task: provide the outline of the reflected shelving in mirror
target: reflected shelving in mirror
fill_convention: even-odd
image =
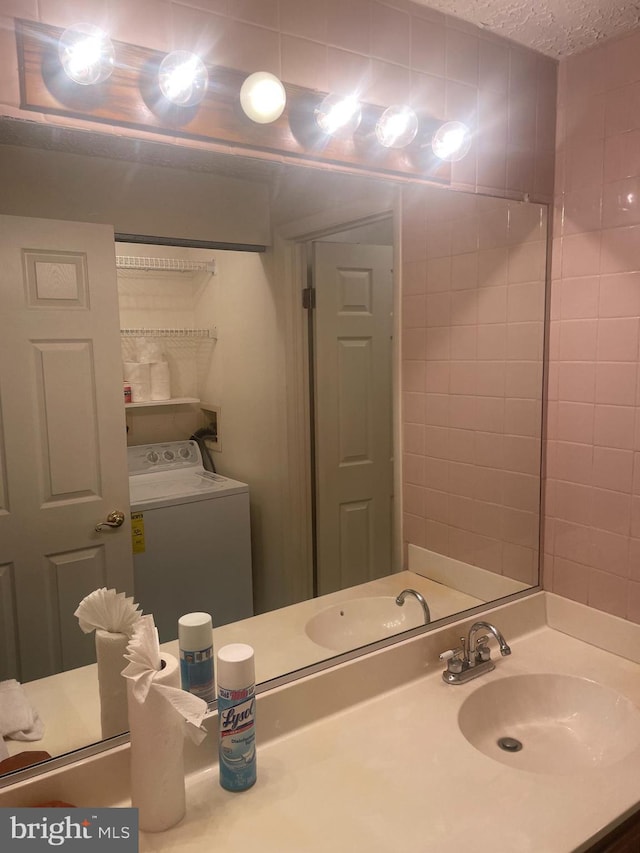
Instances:
[[[167,400],[157,401],[148,401],[125,403],[125,409],[142,408],[147,408],[163,406],[182,405],[196,404],[200,403],[200,398],[185,397],[183,398],[172,398]]]
[[[217,340],[217,328],[204,329],[192,328],[123,328],[119,331],[123,337],[154,337],[177,338],[191,338],[198,339]]]

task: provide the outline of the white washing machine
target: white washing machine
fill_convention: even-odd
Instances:
[[[128,447],[128,463],[133,536],[135,600],[144,612],[153,614],[161,642],[177,639],[177,619],[187,612],[204,611],[212,615],[214,627],[253,616],[249,504],[249,485],[204,470],[199,445],[190,440]]]

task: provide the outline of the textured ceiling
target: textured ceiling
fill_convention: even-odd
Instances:
[[[621,34],[640,25],[640,1],[632,0],[414,0],[421,4],[472,23],[558,59],[579,52],[613,36]]]

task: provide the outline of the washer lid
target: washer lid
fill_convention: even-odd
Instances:
[[[247,484],[208,472],[180,471],[169,471],[150,474],[131,476],[129,480],[131,509],[135,511],[191,502],[218,498],[249,491]]]

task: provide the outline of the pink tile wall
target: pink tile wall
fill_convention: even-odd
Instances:
[[[640,270],[640,34],[639,30],[562,62],[560,66],[551,327],[544,575],[545,588],[635,622],[640,620]]]
[[[403,220],[411,224],[403,250],[403,341],[402,345],[404,453],[404,540],[531,584],[537,582],[540,476],[541,408],[546,240],[546,207],[452,193],[430,188],[415,188],[404,195]]]
[[[383,105],[407,101],[437,117],[465,120],[478,130],[474,147],[465,159],[452,167],[452,182],[458,186],[505,196],[527,192],[537,199],[551,201],[553,187],[556,79],[556,62],[449,16],[402,0],[184,0],[5,0],[0,11],[0,110],[2,114],[85,128],[88,123],[66,118],[20,112],[12,15],[63,27],[84,19],[104,26],[118,39],[154,49],[197,48],[212,64],[217,61],[245,71],[268,70],[280,75],[285,81],[324,91],[357,89],[364,100]],[[117,128],[118,133],[144,138],[145,133]],[[196,144],[168,136],[164,141],[182,145]],[[93,125],[105,132],[113,130],[104,125]]]

